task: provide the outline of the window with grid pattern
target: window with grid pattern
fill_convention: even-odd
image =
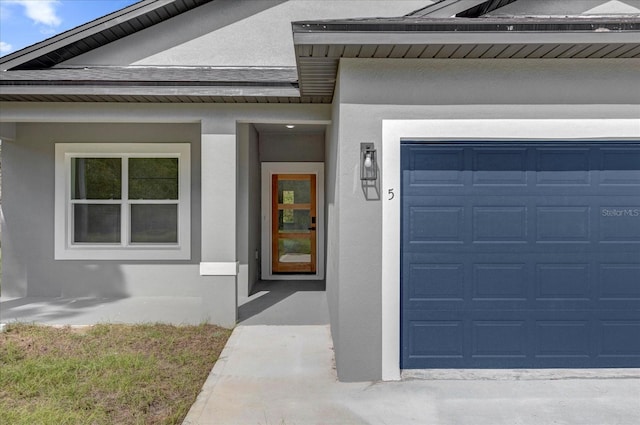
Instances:
[[[190,254],[190,165],[189,144],[61,144],[56,144],[56,259],[188,259]]]

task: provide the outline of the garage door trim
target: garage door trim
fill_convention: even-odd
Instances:
[[[495,140],[509,140],[538,141],[599,140],[622,141],[640,139],[640,119],[539,119],[475,120],[453,120],[384,120],[382,125],[381,184],[382,193],[386,195],[382,205],[382,320],[382,344],[381,371],[383,380],[399,380],[401,375],[400,364],[400,190],[400,142],[405,139],[435,140],[457,140],[466,142]]]

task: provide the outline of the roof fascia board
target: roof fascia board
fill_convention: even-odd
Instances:
[[[630,32],[501,32],[405,32],[378,31],[374,32],[334,32],[294,33],[294,45],[333,45],[337,44],[356,45],[380,45],[437,44],[535,44],[558,43],[638,43],[640,34],[636,31]]]
[[[174,0],[143,0],[119,11],[113,13],[57,35],[41,42],[25,48],[6,56],[0,60],[0,71],[8,70],[34,59],[47,54],[60,48],[130,20],[146,14],[154,10],[174,2]]]

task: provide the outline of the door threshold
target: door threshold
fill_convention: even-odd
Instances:
[[[314,281],[323,280],[323,277],[318,275],[300,274],[283,274],[279,275],[271,275],[262,277],[262,280],[268,281],[269,280],[305,280]]]

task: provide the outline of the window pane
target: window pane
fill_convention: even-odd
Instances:
[[[121,199],[121,164],[122,162],[120,158],[72,158],[72,199]]]
[[[178,199],[178,158],[129,158],[129,199],[170,199],[174,200]]]
[[[155,204],[137,204],[131,206],[131,242],[136,243],[177,243],[178,215],[178,206],[174,204],[169,205]]]
[[[295,238],[297,239],[278,239],[278,261],[282,263],[289,263],[293,262],[298,263],[309,263],[311,260],[311,240],[307,238],[301,239]]]
[[[310,180],[286,180],[278,179],[278,203],[289,204],[293,204],[310,203],[311,191]]]
[[[120,205],[75,204],[74,207],[74,235],[73,240],[77,243],[120,243],[120,237],[121,209]]]
[[[308,233],[311,226],[310,211],[307,209],[300,210],[287,209],[278,211],[278,229],[279,233]]]

